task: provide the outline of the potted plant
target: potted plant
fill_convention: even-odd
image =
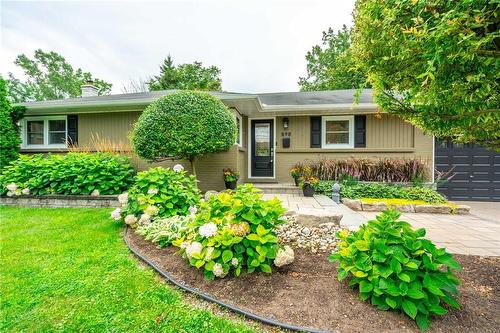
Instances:
[[[299,184],[299,179],[302,175],[301,169],[296,163],[290,170],[290,174],[294,180],[295,186],[298,186]]]
[[[319,179],[313,176],[303,176],[298,180],[300,181],[299,186],[303,191],[304,196],[307,197],[311,197],[315,194],[314,186],[319,183]]]
[[[236,189],[237,180],[239,179],[239,173],[229,168],[225,169],[223,169],[223,173],[225,184],[226,189],[230,189],[232,190]]]

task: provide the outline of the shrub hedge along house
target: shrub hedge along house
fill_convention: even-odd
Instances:
[[[404,157],[421,159],[427,163],[429,178],[433,177],[433,137],[425,135],[422,131],[394,116],[377,112],[377,106],[373,102],[370,89],[366,89],[361,94],[358,103],[354,103],[355,90],[344,90],[313,92],[295,92],[252,94],[221,92],[210,93],[222,101],[233,112],[238,128],[238,135],[234,145],[229,151],[205,156],[197,160],[197,174],[200,190],[220,190],[224,188],[222,173],[223,167],[238,170],[240,174],[240,182],[260,183],[265,182],[292,183],[289,170],[294,163],[308,159],[357,157],[364,158]],[[68,152],[66,140],[86,151],[96,151],[111,147],[131,155],[135,166],[140,170],[159,165],[168,166],[181,162],[189,172],[190,161],[168,161],[151,164],[135,156],[130,149],[129,132],[145,107],[158,98],[176,91],[163,91],[101,96],[93,96],[95,91],[90,84],[82,87],[84,97],[49,101],[23,103],[27,108],[26,115],[22,122],[22,153],[47,152]]]

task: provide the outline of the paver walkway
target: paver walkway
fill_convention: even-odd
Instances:
[[[471,204],[471,215],[418,214],[412,213],[402,214],[401,218],[416,228],[424,227],[427,231],[426,237],[432,240],[437,246],[446,248],[449,252],[453,253],[486,256],[500,256],[500,203]],[[343,205],[337,205],[328,197],[321,195],[310,198],[295,194],[264,194],[264,199],[270,199],[277,196],[287,209],[296,211],[300,208],[320,208],[336,210],[343,214],[340,226],[351,227],[357,227],[370,219],[374,219],[378,212],[356,212]],[[490,213],[498,211],[498,217]],[[487,211],[482,211],[482,207],[487,207]]]

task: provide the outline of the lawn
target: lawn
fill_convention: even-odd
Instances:
[[[0,294],[1,300],[0,332],[34,331],[38,332],[59,331],[101,331],[123,332],[127,331],[168,332],[252,332],[244,324],[219,317],[208,311],[195,308],[184,302],[182,294],[173,288],[160,282],[151,269],[145,269],[130,254],[121,237],[122,227],[109,219],[110,209],[53,209],[0,207]]]

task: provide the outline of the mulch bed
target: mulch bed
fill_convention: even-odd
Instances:
[[[222,301],[258,315],[290,324],[329,331],[344,332],[419,332],[415,323],[404,315],[396,312],[380,311],[368,303],[359,300],[357,292],[336,279],[336,265],[326,261],[327,254],[313,254],[301,249],[295,250],[295,262],[288,267],[279,269],[275,268],[273,274],[256,273],[250,274],[243,274],[239,278],[231,277],[213,281],[204,280],[202,271],[189,266],[186,260],[176,253],[176,248],[172,247],[159,249],[152,243],[146,241],[132,231],[128,231],[127,237],[132,247],[167,272],[173,275],[177,281],[185,283],[189,286],[197,288]],[[459,301],[462,307],[460,311],[451,309],[447,315],[435,317],[432,321],[430,332],[500,332],[500,257],[483,258],[476,256],[455,255],[456,260],[464,267],[458,275],[462,282],[459,288],[461,295]]]

